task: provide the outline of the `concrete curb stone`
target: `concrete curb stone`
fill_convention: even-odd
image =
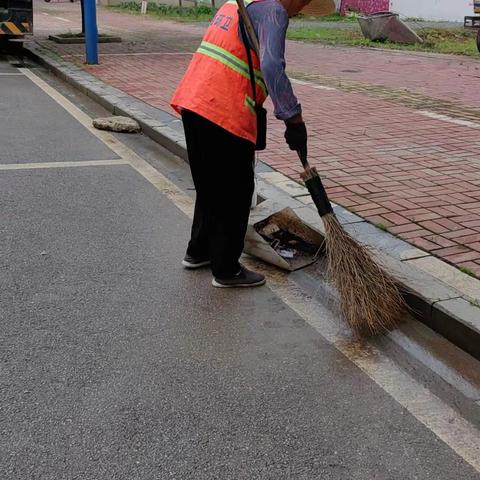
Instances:
[[[457,345],[461,343],[463,346],[462,348],[475,358],[480,359],[480,342],[477,334],[477,337],[470,332],[480,332],[480,304],[475,304],[463,298],[458,298],[436,302],[433,306],[432,316],[426,323],[433,329],[437,331]],[[470,339],[466,343],[465,339]]]
[[[431,259],[437,266],[440,260],[392,235],[379,229],[341,206],[334,205],[335,213],[347,231],[359,241],[371,247],[378,260],[393,274],[405,291],[406,299],[413,313],[418,319],[473,356],[480,360],[480,299],[468,297],[471,291],[476,291],[477,287],[464,289],[464,282],[480,282],[465,275],[455,288],[429,273],[426,268],[418,269],[413,262],[421,257],[423,265]],[[106,84],[82,69],[62,59],[43,47],[32,43],[26,46],[27,54],[58,76],[100,104],[113,114],[131,117],[139,123],[144,134],[184,160],[188,161],[182,123],[177,117],[134,98],[123,92]],[[282,174],[264,166],[258,175],[258,196],[271,199],[283,206],[289,206],[309,225],[324,234],[323,224],[309,199],[305,188]]]

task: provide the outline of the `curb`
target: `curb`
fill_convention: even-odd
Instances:
[[[480,361],[480,281],[469,277],[450,265],[431,255],[378,228],[340,206],[334,205],[335,213],[346,230],[359,241],[371,247],[376,257],[395,277],[406,293],[406,300],[416,318]],[[52,52],[34,43],[25,45],[26,54],[31,58],[114,114],[131,117],[139,123],[144,134],[184,160],[188,161],[182,123],[177,117],[150,105],[106,84],[81,68],[66,61]],[[320,217],[314,208],[307,190],[302,185],[263,164],[259,174],[258,195],[294,209],[301,219],[324,235],[325,233]]]

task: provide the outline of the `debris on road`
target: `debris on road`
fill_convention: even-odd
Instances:
[[[122,116],[113,116],[109,117],[98,118],[93,120],[93,126],[98,129],[112,131],[116,132],[131,133],[137,133],[141,131],[140,124],[139,126],[138,122],[131,118]]]
[[[322,235],[310,227],[289,207],[278,209],[278,204],[270,200],[266,200],[251,211],[249,226],[245,240],[245,252],[288,271],[297,270],[313,263],[321,252],[324,242]]]

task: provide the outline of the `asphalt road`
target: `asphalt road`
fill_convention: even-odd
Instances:
[[[211,288],[209,271],[187,272],[180,267],[191,221],[176,205],[129,165],[106,165],[103,161],[120,157],[21,72],[0,59],[0,479],[68,479],[95,480],[205,479],[466,480],[480,479],[480,473],[336,349],[268,287],[244,291],[225,291]],[[74,166],[58,162],[87,162]]]

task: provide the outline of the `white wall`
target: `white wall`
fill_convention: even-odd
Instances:
[[[465,15],[474,15],[473,10],[473,0],[391,0],[391,11],[398,13],[406,17],[421,18],[427,20],[436,20],[463,21]]]

